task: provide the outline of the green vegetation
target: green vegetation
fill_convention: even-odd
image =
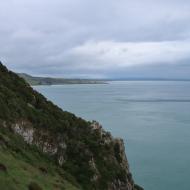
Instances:
[[[111,135],[101,130],[95,130],[90,127],[91,123],[77,117],[73,114],[62,110],[33,89],[24,80],[14,73],[10,71],[0,63],[0,189],[6,190],[20,190],[28,188],[33,190],[44,189],[60,189],[73,190],[78,189],[91,190],[107,190],[109,185],[118,180],[124,184],[129,183],[134,184],[130,173],[127,168],[123,167],[122,162],[125,162],[120,155],[120,147],[115,142]],[[58,160],[57,155],[50,155],[42,153],[38,147],[34,145],[29,145],[24,142],[22,137],[14,133],[11,126],[14,124],[22,121],[26,121],[31,124],[34,130],[46,132],[45,140],[50,139],[56,139],[59,137],[64,140],[67,147],[64,153],[65,161],[61,167],[57,164]],[[111,142],[106,143],[106,139]]]
[[[104,81],[96,79],[74,79],[58,78],[42,77],[36,77],[23,73],[19,73],[18,75],[26,80],[26,82],[27,82],[31,85],[53,85],[70,84],[107,84]]]
[[[65,172],[56,166],[53,160],[41,153],[34,147],[27,145],[20,136],[11,133],[10,129],[6,129],[1,127],[0,130],[0,166],[4,166],[0,168],[0,189],[5,190],[27,190],[25,189],[34,190],[39,190],[43,189],[48,190],[56,189],[69,190],[79,190],[80,188],[74,180]]]

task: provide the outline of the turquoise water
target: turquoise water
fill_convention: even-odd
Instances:
[[[125,141],[127,155],[135,181],[147,190],[190,190],[190,184],[189,180],[190,172],[190,82],[169,82],[132,81],[128,82],[112,82],[106,85],[75,85],[53,86],[39,86],[34,88],[65,110],[73,112],[77,115],[89,120],[98,120],[106,130],[111,131],[114,136],[118,137],[122,137]]]

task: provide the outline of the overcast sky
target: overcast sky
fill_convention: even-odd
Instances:
[[[0,60],[11,69],[17,72],[25,72],[33,75],[86,78],[108,78],[149,77],[174,78],[190,78],[190,0],[0,0]]]

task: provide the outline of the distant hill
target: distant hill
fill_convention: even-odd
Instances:
[[[101,80],[91,79],[71,79],[59,78],[43,77],[36,77],[23,73],[18,73],[19,76],[25,79],[25,81],[26,81],[31,85],[53,85],[70,84],[106,84],[106,82]]]

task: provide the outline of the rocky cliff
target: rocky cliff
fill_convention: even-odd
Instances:
[[[25,81],[12,72],[8,71],[7,68],[0,64],[0,130],[6,130],[10,133],[21,136],[28,147],[36,147],[40,152],[52,160],[50,161],[59,167],[62,171],[66,172],[73,177],[81,189],[87,190],[91,189],[98,190],[137,190],[142,188],[135,185],[129,169],[129,165],[125,153],[124,144],[122,140],[113,138],[111,134],[103,130],[102,126],[97,122],[88,122],[70,113],[63,111],[37,92],[32,89]]]

